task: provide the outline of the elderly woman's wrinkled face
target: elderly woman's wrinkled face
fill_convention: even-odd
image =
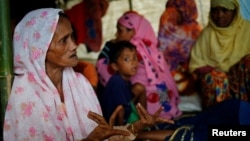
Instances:
[[[230,10],[226,8],[218,6],[218,7],[211,8],[210,15],[211,13],[211,18],[215,25],[219,27],[228,27],[231,23],[233,20],[235,16],[236,10]]]
[[[78,59],[76,53],[77,46],[75,42],[74,36],[72,28],[70,21],[66,18],[64,17],[60,17],[56,30],[48,50],[47,52],[46,61],[46,65],[51,65],[55,67],[72,67],[77,65],[78,61]]]

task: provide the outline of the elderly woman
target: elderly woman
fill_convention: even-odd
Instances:
[[[112,124],[120,107],[116,109],[110,119],[109,125],[102,116],[102,111],[95,93],[91,85],[84,76],[79,73],[74,72],[73,67],[77,65],[78,61],[76,54],[77,47],[75,41],[71,23],[65,15],[60,9],[45,8],[32,11],[25,16],[18,24],[15,29],[14,38],[14,56],[15,76],[5,115],[4,128],[4,141],[30,140],[39,141],[45,140],[48,141],[74,141],[79,140],[86,141],[102,141],[114,135],[128,136],[133,139],[135,134],[147,126],[155,124],[155,120],[159,120],[158,116],[161,109],[158,110],[155,115],[151,116],[139,105],[136,106],[141,119],[135,123],[119,129],[114,129]],[[161,118],[160,121],[169,122]]]
[[[207,26],[202,32],[197,41],[193,47],[191,53],[191,59],[189,65],[190,71],[198,74],[198,78],[201,82],[201,91],[203,98],[203,104],[205,108],[225,100],[233,98],[240,99],[245,101],[249,101],[250,89],[250,71],[249,73],[250,65],[250,55],[250,40],[246,39],[250,36],[250,22],[243,19],[240,10],[240,6],[238,0],[211,0],[211,9],[209,18],[209,22]]]

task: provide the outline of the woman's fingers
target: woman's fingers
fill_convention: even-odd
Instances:
[[[113,113],[112,114],[109,120],[109,125],[112,126],[114,125],[116,118],[119,113],[123,108],[122,105],[121,105],[117,106],[117,107]]]
[[[151,125],[159,123],[166,123],[173,124],[174,122],[175,121],[159,117],[160,113],[164,110],[164,107],[161,107],[152,115],[149,114],[146,109],[142,108],[144,107],[139,104],[136,105],[136,106],[138,113],[140,117],[140,122],[146,125]]]
[[[96,122],[96,123],[100,125],[101,124],[107,125],[107,123],[104,118],[104,117],[94,112],[90,111],[89,110],[88,116],[87,114],[88,118],[89,118]]]
[[[146,109],[142,106],[141,105],[139,102],[136,106],[138,113],[140,117],[141,118],[145,119],[149,116],[152,116],[150,115],[149,114]],[[159,117],[160,113],[164,110],[164,107],[161,107],[154,113],[153,117]]]
[[[156,121],[156,123],[165,123],[174,124],[174,120],[167,119],[163,118],[157,118]]]
[[[88,116],[88,118],[96,122],[98,125],[91,133],[89,136],[90,138],[94,138],[96,136],[100,139],[106,139],[116,135],[128,136],[131,134],[127,131],[118,129],[114,129],[113,126],[113,124],[117,115],[118,115],[119,111],[121,111],[122,107],[122,106],[118,106],[113,113],[110,119],[110,122],[112,125],[109,125],[104,118],[104,117],[94,112],[90,111],[89,112],[87,116]]]
[[[157,118],[164,109],[164,107],[160,107],[154,114],[155,118],[156,116]]]
[[[139,102],[136,106],[137,111],[139,116],[141,120],[146,119],[146,118],[148,114],[147,110],[146,110]]]

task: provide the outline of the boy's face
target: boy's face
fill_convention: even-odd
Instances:
[[[121,53],[121,54],[118,59],[117,62],[118,63],[113,63],[111,64],[113,69],[121,75],[125,80],[129,80],[131,76],[135,75],[137,72],[138,62],[137,55],[137,51],[135,49],[131,50],[127,48],[125,48]]]

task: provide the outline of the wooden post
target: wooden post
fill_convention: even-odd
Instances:
[[[2,141],[3,139],[3,128],[5,109],[7,104],[8,96],[10,93],[12,81],[13,74],[13,70],[12,51],[12,45],[11,40],[12,42],[11,34],[11,30],[10,13],[9,0],[0,0],[0,120],[1,124],[0,139]]]
[[[128,0],[129,4],[129,9],[132,10],[133,10],[133,7],[132,0]]]

